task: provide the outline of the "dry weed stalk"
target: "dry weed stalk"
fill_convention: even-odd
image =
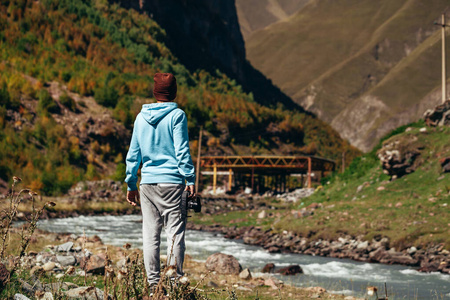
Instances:
[[[32,237],[37,227],[37,223],[43,212],[48,207],[52,207],[56,205],[54,202],[46,202],[40,209],[36,210],[35,203],[35,197],[37,193],[29,189],[23,189],[15,196],[15,188],[16,184],[22,182],[21,178],[14,176],[11,191],[8,195],[9,201],[9,208],[5,209],[1,212],[1,243],[2,241],[0,256],[0,260],[4,260],[5,253],[8,246],[7,238],[10,234],[11,226],[17,214],[19,205],[23,200],[22,196],[27,192],[31,198],[32,204],[32,210],[30,218],[26,218],[26,223],[22,226],[22,230],[20,234],[21,239],[19,255],[15,257],[14,256],[12,269],[9,272],[8,282],[12,278],[27,250]]]
[[[8,245],[7,238],[9,234],[12,223],[17,213],[19,204],[22,200],[21,195],[30,191],[27,189],[23,189],[15,196],[15,187],[16,183],[20,183],[22,180],[21,178],[14,176],[11,191],[7,196],[9,199],[9,208],[2,210],[1,214],[1,233],[2,241],[0,256],[0,260],[4,259],[5,252]]]
[[[87,274],[86,270],[87,264],[87,252],[86,245],[87,239],[86,234],[84,228],[83,230],[82,248],[83,253],[83,257],[84,263],[83,267],[84,277],[84,284],[86,287],[87,283]]]

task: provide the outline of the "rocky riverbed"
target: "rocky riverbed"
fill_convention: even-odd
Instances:
[[[142,257],[141,251],[136,249],[130,249],[128,245],[117,247],[104,244],[98,236],[85,237],[72,234],[58,234],[42,232],[38,232],[36,238],[46,239],[50,243],[40,251],[30,251],[21,260],[20,269],[28,272],[29,276],[19,277],[16,283],[21,286],[15,288],[14,299],[45,299],[50,300],[56,297],[64,297],[68,299],[114,299],[113,291],[95,286],[107,278],[116,282],[116,287],[125,285],[131,274],[138,257]],[[259,299],[271,299],[276,296],[288,299],[309,299],[313,298],[330,299],[357,299],[354,297],[328,294],[326,290],[320,287],[297,288],[287,285],[269,274],[262,276],[253,276],[247,268],[242,271],[242,266],[232,256],[215,253],[214,257],[225,257],[227,261],[209,259],[205,263],[194,261],[187,255],[185,262],[185,270],[186,274],[182,284],[190,285],[189,289],[198,288],[199,292],[205,295],[212,294],[227,297],[232,293],[239,298],[259,294]],[[0,271],[8,269],[8,261],[4,265],[0,263]],[[161,299],[173,299],[168,296]],[[165,262],[165,255],[161,258]],[[169,272],[163,273],[168,276]],[[231,263],[226,267],[227,262]],[[194,284],[199,281],[199,285]]]
[[[247,244],[260,246],[272,253],[283,252],[296,253],[310,255],[352,259],[356,261],[389,264],[400,264],[415,267],[422,272],[438,272],[450,274],[450,252],[441,244],[430,245],[425,248],[410,247],[400,250],[390,246],[390,240],[380,235],[376,236],[370,241],[364,240],[362,236],[342,236],[334,240],[313,240],[307,237],[298,235],[292,232],[277,232],[271,229],[265,230],[257,226],[246,226],[242,227],[217,225],[199,225],[188,222],[188,229],[222,233],[226,238],[242,240]],[[234,196],[223,195],[204,199],[202,213],[206,215],[222,214],[232,211],[252,211],[264,218],[266,209],[275,211],[279,208],[266,201],[264,196],[245,194]],[[71,189],[69,195],[58,203],[106,202],[113,200],[120,203],[125,201],[124,193],[120,188],[120,182],[108,180],[93,182],[82,182]],[[42,218],[46,219],[51,218],[77,217],[81,214],[86,215],[119,215],[139,213],[139,208],[133,208],[125,205],[123,209],[105,211],[101,209],[45,211]],[[311,191],[305,190],[277,196],[281,201],[292,202],[309,195]],[[319,205],[313,203],[306,208],[290,212],[301,217],[312,215]],[[25,219],[25,214],[18,213],[18,219]]]
[[[263,230],[259,227],[252,226],[248,227],[244,227],[213,225],[211,226],[188,223],[188,229],[222,233],[227,238],[241,240],[247,244],[260,246],[272,253],[294,253],[318,256],[326,256],[338,258],[348,258],[356,261],[389,264],[398,264],[416,267],[422,272],[441,272],[446,274],[450,274],[450,252],[446,250],[442,244],[431,246],[425,249],[418,249],[415,247],[411,247],[402,251],[398,251],[394,248],[389,248],[389,240],[386,238],[375,238],[371,241],[366,241],[359,237],[353,237],[349,236],[341,237],[336,240],[309,240],[308,238],[299,236],[294,233],[285,231],[280,234],[272,230]]]

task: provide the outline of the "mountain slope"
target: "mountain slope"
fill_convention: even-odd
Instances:
[[[152,102],[152,77],[157,72],[173,72],[179,84],[177,102],[187,113],[192,155],[196,158],[200,126],[204,128],[203,154],[310,154],[336,159],[346,150],[350,159],[358,155],[358,151],[340,138],[330,126],[299,110],[288,110],[281,105],[268,107],[258,103],[253,94],[243,92],[243,88],[219,70],[212,73],[200,69],[191,73],[166,46],[167,34],[154,20],[132,9],[128,10],[107,2],[83,0],[33,1],[4,2],[0,6],[0,162],[0,179],[5,183],[14,175],[22,177],[33,188],[42,190],[46,194],[64,193],[77,181],[112,176],[119,180],[124,176],[124,160],[134,119],[143,103]]]
[[[247,56],[253,65],[260,70],[295,101],[329,123],[354,145],[366,151],[372,148],[382,136],[397,126],[416,120],[423,112],[424,107],[429,108],[434,107],[439,100],[433,92],[440,85],[439,27],[432,25],[448,5],[446,1],[399,0],[395,1],[360,1],[342,0],[336,1],[316,0],[309,3],[293,16],[285,21],[273,24],[253,34],[246,39]],[[365,120],[374,120],[370,125],[364,125]],[[408,111],[403,110],[408,102]]]
[[[310,0],[236,0],[235,4],[239,19],[239,23],[244,39],[248,38],[253,32],[264,28],[276,22],[285,20],[307,4]]]

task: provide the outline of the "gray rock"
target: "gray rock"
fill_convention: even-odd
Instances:
[[[239,274],[243,268],[241,266],[235,257],[221,253],[215,253],[208,257],[205,263],[206,269],[211,271],[215,271],[220,274]]]
[[[69,299],[74,299],[93,300],[104,299],[104,295],[103,291],[98,288],[84,286],[84,287],[75,288],[65,292],[66,297]],[[109,295],[108,298],[110,298]]]
[[[265,210],[261,211],[258,215],[258,219],[262,219],[266,218],[267,214]]]
[[[381,240],[374,243],[373,243],[372,247],[376,249],[382,247],[387,248],[385,249],[389,248],[389,239],[385,237],[384,236]]]
[[[385,259],[390,256],[389,255],[387,251],[385,251],[384,247],[381,247],[369,253],[369,259],[372,261],[379,262],[384,259]]]
[[[54,269],[56,265],[54,262],[48,262],[44,264],[43,269],[46,271],[50,271]]]
[[[56,247],[56,251],[61,252],[69,252],[72,248],[74,244],[75,243],[68,241],[70,242],[67,242]]]
[[[249,269],[247,268],[245,269],[240,273],[239,272],[239,276],[241,279],[248,280],[252,278],[252,275]]]
[[[253,291],[251,288],[240,286],[239,285],[236,289],[238,290],[251,292],[252,291]]]
[[[31,300],[31,299],[21,294],[17,293],[18,294],[15,294],[13,299],[16,300]]]
[[[363,242],[362,242],[357,245],[357,249],[362,249],[360,250],[367,249],[369,245],[368,242],[369,241],[365,241]]]
[[[391,259],[391,263],[398,264],[413,266],[415,266],[419,264],[418,260],[414,259],[410,256],[406,254],[402,254],[404,255],[400,255],[392,256]]]
[[[76,264],[76,260],[75,257],[71,256],[72,255],[64,256],[59,255],[56,257],[58,262],[64,267],[65,266],[72,266]]]
[[[277,198],[282,200],[286,202],[296,202],[300,199],[308,197],[314,193],[316,189],[312,188],[306,188],[304,189],[297,189],[289,193],[281,194],[282,195],[277,195]]]
[[[105,264],[106,262],[104,258],[99,256],[100,255],[93,255],[86,259],[82,260],[80,265],[87,273],[98,274],[104,274],[105,268]]]
[[[364,185],[359,185],[356,190],[357,193],[361,192],[364,187]]]
[[[38,299],[40,300],[54,300],[53,295],[51,292],[45,292],[43,296]]]
[[[408,254],[412,255],[417,252],[417,248],[413,246],[414,247],[409,248],[407,251]]]

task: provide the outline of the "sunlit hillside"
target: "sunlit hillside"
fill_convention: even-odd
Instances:
[[[47,1],[16,1],[2,2],[0,8],[0,104],[0,125],[2,129],[0,143],[0,177],[5,187],[12,175],[20,176],[33,188],[42,190],[47,194],[63,193],[76,182],[83,179],[97,179],[111,176],[119,180],[123,178],[125,155],[134,118],[143,103],[152,102],[152,77],[157,72],[171,72],[176,75],[179,86],[177,101],[188,115],[192,155],[196,156],[200,128],[204,128],[203,152],[210,154],[306,154],[338,159],[345,150],[349,159],[356,156],[358,151],[350,146],[328,125],[317,119],[294,110],[288,111],[281,105],[271,108],[260,105],[253,95],[244,93],[238,84],[218,71],[214,75],[204,71],[189,72],[177,59],[165,45],[166,33],[148,16],[101,1],[65,0]]]

